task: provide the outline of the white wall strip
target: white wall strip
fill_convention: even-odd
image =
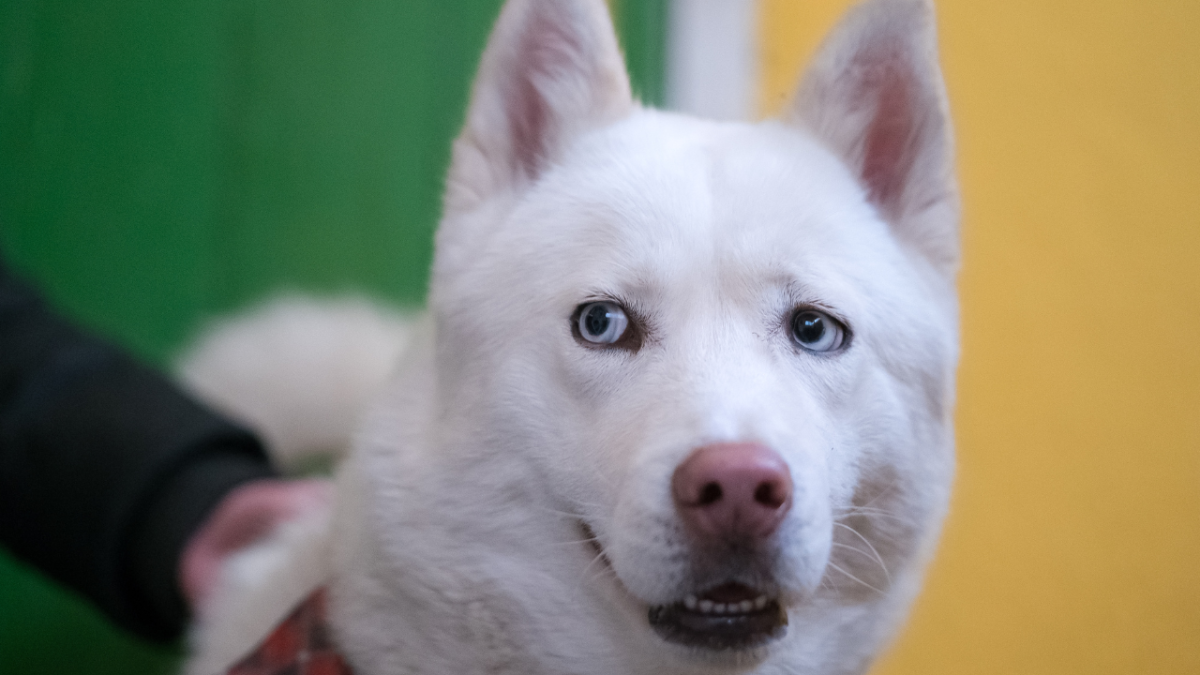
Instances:
[[[758,85],[757,0],[671,0],[669,10],[667,61],[666,104],[669,109],[721,120],[747,120],[755,117]]]

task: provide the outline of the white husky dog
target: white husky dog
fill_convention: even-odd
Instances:
[[[957,344],[958,201],[946,100],[937,60],[933,10],[927,0],[871,0],[851,11],[821,49],[782,120],[753,124],[711,122],[644,108],[635,102],[604,0],[509,0],[487,45],[447,182],[426,319],[417,322],[401,365],[357,425],[352,448],[337,472],[335,505],[229,564],[223,587],[203,612],[190,673],[222,673],[314,588],[326,587],[333,640],[358,675],[509,673],[531,674],[862,673],[895,630],[914,596],[946,510],[953,471],[952,410]],[[367,335],[377,347],[345,346],[337,358],[376,364],[331,386],[338,367],[317,354],[282,366],[247,398],[244,382],[222,384],[220,373],[270,372],[280,346],[249,357],[279,312],[230,324],[187,367],[199,389],[283,433],[322,419],[319,391],[332,399],[383,377],[388,325],[350,313],[338,339]],[[297,340],[320,332],[297,322]]]

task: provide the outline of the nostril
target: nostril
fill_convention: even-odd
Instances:
[[[754,493],[754,500],[759,504],[773,509],[782,506],[786,500],[786,496],[783,493],[782,487],[776,483],[771,481],[767,481],[760,484],[756,489]]]
[[[703,506],[710,505],[720,500],[723,496],[723,492],[720,485],[715,482],[709,482],[703,487],[698,500],[698,505]]]
[[[736,540],[756,542],[764,540],[775,531],[788,513],[792,497],[792,483],[787,465],[779,455],[769,448],[755,443],[726,443],[704,446],[693,451],[676,469],[672,477],[671,490],[680,518],[701,544],[710,545]]]

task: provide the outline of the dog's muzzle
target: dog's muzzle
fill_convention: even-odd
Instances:
[[[676,468],[672,480],[672,491],[677,513],[697,550],[758,549],[770,540],[791,507],[793,486],[788,466],[776,452],[762,445],[751,443],[721,443],[698,448]],[[650,625],[667,641],[697,647],[719,650],[746,649],[762,645],[783,635],[787,625],[787,615],[777,598],[742,583],[728,582],[698,594],[692,594],[675,603],[654,607],[649,612]]]

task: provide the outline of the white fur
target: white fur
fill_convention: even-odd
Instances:
[[[223,672],[232,664],[248,653],[300,602],[330,577],[330,557],[329,512],[316,512],[299,520],[286,524],[266,540],[240,552],[224,564],[217,591],[202,609],[190,638],[197,654],[186,665],[186,675],[206,675]]]
[[[358,673],[680,674],[693,673],[862,673],[894,630],[914,595],[946,509],[953,470],[953,374],[957,356],[957,196],[929,3],[918,0],[873,0],[855,10],[819,55],[788,121],[754,125],[710,122],[640,108],[633,102],[602,0],[509,0],[484,56],[466,126],[455,147],[437,246],[428,318],[419,325],[404,364],[359,428],[353,451],[340,470],[332,527],[302,537],[266,585],[291,587],[325,564],[336,638]],[[776,535],[776,556],[762,569],[719,572],[775,588],[788,606],[787,636],[751,652],[726,653],[688,649],[664,642],[648,625],[647,610],[723,580],[696,567],[670,496],[671,473],[694,448],[724,440],[768,444],[786,460],[796,487],[794,505]],[[574,308],[597,297],[618,300],[639,315],[646,337],[637,352],[584,348],[571,333]],[[844,352],[821,356],[797,348],[786,331],[794,307],[820,306],[849,325],[853,336]],[[235,650],[218,635],[263,633],[251,593],[241,601],[210,607],[203,620],[223,627],[205,632],[194,664],[223,663]],[[879,89],[879,72],[899,74],[904,90]],[[580,523],[589,526],[605,556],[598,558]]]
[[[275,458],[289,467],[311,455],[339,453],[349,447],[351,436],[366,406],[382,391],[409,340],[409,324],[404,318],[360,298],[348,297],[323,300],[296,296],[284,296],[242,314],[212,323],[176,367],[184,384],[211,405],[253,427],[271,447]]]

